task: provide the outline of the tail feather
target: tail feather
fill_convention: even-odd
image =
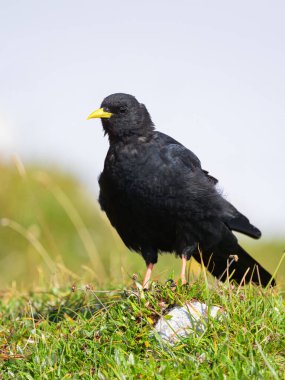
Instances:
[[[247,283],[252,282],[265,287],[270,283],[273,287],[277,284],[269,272],[265,269],[244,250],[241,246],[237,245],[235,251],[232,256],[226,255],[224,250],[215,249],[212,255],[208,258],[208,262],[204,262],[210,272],[216,277],[222,281],[226,281],[227,276],[239,283],[243,282]],[[195,256],[196,259],[200,262],[199,258]],[[204,256],[202,260],[205,260]]]

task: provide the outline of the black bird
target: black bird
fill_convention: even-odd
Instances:
[[[241,247],[232,231],[237,231],[256,239],[260,238],[261,232],[243,215],[220,194],[216,187],[218,181],[202,168],[197,156],[171,137],[155,130],[154,125],[145,106],[137,101],[134,96],[117,92],[105,98],[101,104],[101,108],[91,114],[88,118],[101,118],[105,133],[109,138],[110,145],[104,164],[104,169],[99,178],[100,191],[99,200],[101,207],[106,213],[111,223],[116,229],[127,247],[142,254],[147,266],[147,271],[143,281],[143,288],[148,286],[152,270],[160,252],[171,252],[182,258],[181,279],[185,283],[186,262],[192,256],[199,262],[203,262],[213,275],[224,281],[230,273],[233,280],[247,282],[251,281],[266,286],[270,281],[271,275],[261,266]]]

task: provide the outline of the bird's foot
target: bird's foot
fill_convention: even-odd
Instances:
[[[154,266],[155,265],[151,263],[147,265],[147,270],[145,276],[143,280],[142,286],[144,290],[147,289],[149,289],[150,283],[151,274]]]
[[[184,278],[179,277],[175,282],[173,279],[169,279],[166,281],[166,285],[170,286],[171,288],[175,288],[179,285],[186,286],[184,285],[189,285],[188,281]]]
[[[188,283],[188,282],[185,276],[180,276],[179,280],[178,281],[180,280],[182,285],[187,285]]]

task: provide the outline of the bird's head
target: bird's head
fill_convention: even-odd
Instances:
[[[101,118],[104,130],[109,136],[110,140],[122,139],[127,137],[136,135],[139,136],[144,136],[153,131],[154,127],[149,114],[145,106],[137,101],[135,97],[131,95],[120,93],[115,93],[105,98],[102,103],[100,108],[89,115],[87,119],[96,118]]]

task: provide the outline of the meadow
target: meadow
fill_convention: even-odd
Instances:
[[[285,262],[281,260],[285,244],[281,239],[263,239],[257,242],[243,241],[243,245],[273,273],[277,271],[278,289],[264,289],[254,286],[241,287],[215,282],[195,261],[190,261],[188,271],[190,286],[172,288],[166,283],[166,279],[178,277],[181,262],[170,255],[161,256],[153,275],[154,285],[150,292],[143,293],[136,290],[134,278],[140,281],[145,269],[143,260],[138,255],[128,251],[100,209],[94,197],[72,176],[55,169],[34,167],[25,168],[19,160],[12,164],[0,164],[0,171],[0,315],[1,319],[0,338],[0,379],[78,379],[129,379],[170,378],[180,379],[197,378],[276,379],[285,377],[285,337],[284,302],[283,298],[285,271]],[[198,299],[210,305],[215,304],[222,305],[230,319],[224,326],[213,320],[203,335],[192,335],[171,349],[165,347],[159,339],[150,333],[157,318],[166,311],[160,307],[165,304],[167,308],[191,299]]]

